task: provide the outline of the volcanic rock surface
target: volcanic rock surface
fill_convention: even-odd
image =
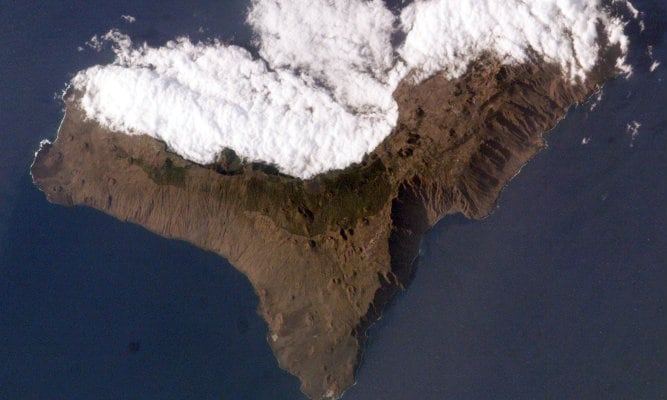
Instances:
[[[459,212],[474,219],[489,215],[503,186],[545,145],[542,135],[554,126],[571,105],[584,101],[615,70],[598,66],[584,83],[569,81],[558,67],[537,60],[521,65],[507,66],[488,56],[470,65],[466,74],[452,81],[437,75],[415,85],[407,78],[394,93],[401,114],[393,133],[359,164],[304,180],[282,175],[270,166],[244,162],[227,150],[215,165],[196,165],[168,151],[163,143],[145,136],[131,136],[107,130],[92,120],[87,120],[76,102],[79,94],[72,90],[65,95],[66,113],[55,143],[41,146],[31,170],[35,183],[54,204],[90,206],[125,221],[137,223],[160,235],[185,240],[201,248],[218,253],[247,276],[259,297],[259,312],[268,324],[267,339],[281,367],[300,378],[303,392],[312,399],[338,398],[353,382],[367,328],[375,321],[392,295],[410,281],[422,235],[444,215]]]

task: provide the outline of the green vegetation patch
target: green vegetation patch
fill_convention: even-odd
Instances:
[[[317,177],[310,181],[266,175],[257,175],[248,179],[244,195],[248,208],[266,214],[289,231],[296,234],[318,234],[324,232],[327,227],[342,228],[346,229],[352,227],[359,219],[373,215],[380,211],[391,195],[391,186],[384,163],[378,159],[368,165],[351,167],[345,170]]]
[[[159,185],[172,185],[178,187],[185,187],[185,180],[187,172],[187,166],[185,167],[176,166],[170,158],[166,158],[163,165],[160,167],[153,167],[142,165],[142,169],[146,172],[149,178]]]

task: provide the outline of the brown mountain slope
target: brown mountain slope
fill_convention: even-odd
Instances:
[[[360,358],[365,332],[395,291],[409,281],[421,237],[426,230],[446,214],[458,212],[477,219],[490,213],[503,186],[545,145],[541,135],[553,127],[571,105],[583,101],[613,70],[596,69],[584,86],[565,80],[557,67],[540,62],[508,67],[486,57],[470,66],[464,77],[449,81],[438,75],[414,86],[405,80],[393,94],[399,105],[399,119],[395,131],[360,164],[305,181],[277,174],[272,167],[239,162],[232,152],[225,152],[217,165],[199,166],[168,152],[163,144],[146,136],[129,136],[109,131],[84,118],[74,91],[65,96],[67,111],[56,141],[41,148],[32,167],[33,180],[52,202],[67,205],[87,205],[167,237],[182,239],[221,255],[248,277],[260,299],[259,312],[269,324],[268,340],[281,367],[301,378],[303,392],[312,398],[339,397],[354,381],[354,372]]]

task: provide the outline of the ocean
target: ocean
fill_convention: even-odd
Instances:
[[[608,82],[600,97],[573,109],[548,136],[549,147],[523,168],[502,193],[496,211],[483,221],[470,221],[457,215],[445,217],[423,238],[416,277],[407,290],[396,297],[381,320],[371,328],[357,383],[343,399],[523,399],[546,398],[655,399],[667,397],[667,318],[665,314],[667,271],[667,118],[665,4],[655,0],[633,2],[644,15],[646,30],[631,32],[635,42],[630,60],[635,66],[633,77]],[[266,325],[256,313],[257,300],[248,281],[222,258],[182,242],[167,240],[93,210],[50,205],[31,183],[28,170],[40,139],[54,137],[62,116],[62,103],[55,99],[74,72],[113,59],[109,51],[95,52],[84,45],[92,36],[117,27],[137,40],[157,46],[181,34],[197,39],[215,37],[241,44],[250,43],[251,34],[243,25],[244,1],[225,2],[121,1],[103,5],[86,2],[17,2],[2,0],[0,12],[0,399],[301,399],[298,380],[278,368],[265,339]],[[651,73],[647,45],[661,64]],[[136,17],[134,24],[123,21],[122,14]]]

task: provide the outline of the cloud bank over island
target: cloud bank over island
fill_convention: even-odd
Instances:
[[[452,79],[464,73],[468,64],[486,52],[509,64],[525,62],[535,55],[560,66],[566,77],[583,80],[597,61],[601,31],[612,45],[619,45],[623,53],[616,66],[629,71],[623,60],[629,42],[623,31],[624,24],[597,1],[581,0],[446,0],[414,1],[395,16],[382,1],[340,0],[252,0],[246,21],[255,32],[256,58],[244,48],[215,41],[196,43],[181,37],[158,48],[137,43],[115,30],[102,38],[113,43],[116,59],[112,64],[92,67],[78,73],[72,80],[73,87],[81,92],[80,104],[86,115],[113,130],[129,134],[146,134],[165,142],[172,151],[200,165],[214,163],[224,148],[232,148],[241,158],[273,164],[283,173],[306,179],[332,169],[341,169],[360,161],[389,135],[396,122],[399,110],[391,95],[401,80],[408,78],[418,81],[440,72]]]

